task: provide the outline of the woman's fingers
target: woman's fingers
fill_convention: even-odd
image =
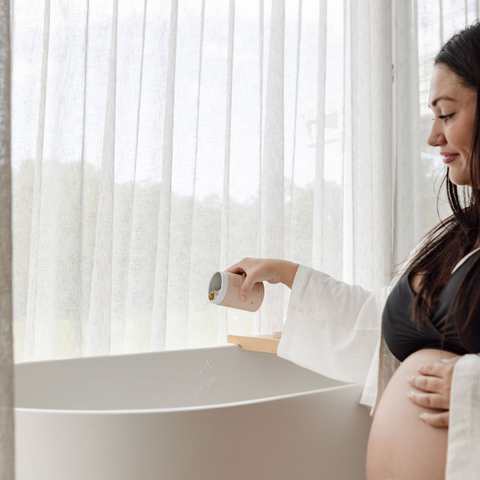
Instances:
[[[418,366],[417,369],[420,374],[440,377],[444,377],[451,374],[453,371],[455,363],[462,357],[458,356],[432,363]]]
[[[266,281],[272,284],[283,283],[291,289],[299,264],[279,259],[245,258],[244,259],[228,268],[226,272],[236,273],[244,275],[244,281],[240,291],[240,299],[245,302],[248,298],[248,295],[255,283]]]
[[[251,290],[255,283],[265,281],[274,281],[271,283],[276,283],[275,280],[276,275],[275,268],[272,262],[276,262],[269,259],[245,258],[224,271],[244,275],[244,281],[240,290],[240,298],[242,302],[246,301]]]
[[[436,362],[429,364],[421,365],[417,367],[418,372],[424,375],[428,375],[432,376],[443,377],[444,375],[445,364],[440,362]]]
[[[407,393],[408,398],[415,404],[421,407],[427,407],[432,409],[445,410],[449,409],[449,404],[448,400],[444,395],[440,394],[434,394],[420,393],[411,391]]]
[[[246,301],[248,299],[248,295],[250,291],[254,284],[258,282],[263,280],[259,274],[254,270],[251,270],[253,271],[247,273],[246,277],[244,277],[244,281],[241,287],[240,292],[240,297],[242,302]]]
[[[447,385],[447,382],[442,378],[432,376],[416,375],[412,375],[408,378],[408,382],[414,387],[425,392],[436,393],[449,393],[449,389],[450,385]]]
[[[410,385],[420,391],[412,391],[407,394],[411,401],[421,407],[426,407],[439,410],[447,410],[447,412],[431,414],[425,413],[425,418],[422,418],[425,422],[433,426],[440,427],[448,426],[448,411],[450,407],[450,394],[454,367],[460,356],[458,356],[435,362],[418,366],[419,375],[411,375],[408,379]]]
[[[439,428],[447,428],[449,425],[449,411],[445,412],[437,413],[427,413],[425,412],[420,415],[420,418],[426,423],[431,426]]]

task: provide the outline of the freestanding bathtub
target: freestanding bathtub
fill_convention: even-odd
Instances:
[[[347,384],[329,379],[270,354],[243,351],[240,347],[231,345],[211,348],[19,363],[15,364],[16,480],[311,480],[364,480],[366,449],[371,420],[368,410],[358,405],[362,384]]]

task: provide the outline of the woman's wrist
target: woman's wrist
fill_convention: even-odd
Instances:
[[[299,266],[299,264],[289,261],[284,260],[280,260],[278,268],[280,280],[286,286],[291,289],[293,284],[294,279]]]

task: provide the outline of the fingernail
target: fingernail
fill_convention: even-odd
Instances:
[[[414,375],[410,375],[407,379],[408,381],[412,381],[415,377]]]
[[[423,414],[420,414],[420,418],[424,419],[428,418],[427,417],[425,413],[421,413]]]
[[[244,295],[241,296],[241,301],[244,302],[247,300],[247,297]]]
[[[420,370],[423,366],[423,364],[422,364],[418,366],[417,369],[418,370]]]
[[[414,394],[414,393],[410,391],[406,394],[408,396],[406,397],[412,398]]]

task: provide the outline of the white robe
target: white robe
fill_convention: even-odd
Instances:
[[[382,331],[382,314],[387,297],[401,276],[404,268],[420,246],[419,244],[403,265],[401,271],[392,281],[390,285],[374,292],[370,292],[360,287],[335,280],[331,276],[304,266],[299,266],[292,287],[286,320],[278,350],[278,356],[328,377],[347,382],[362,382],[366,383],[359,403],[371,408],[372,417],[388,382],[400,363],[387,348]],[[480,355],[465,355],[455,364],[452,382],[446,475],[446,480],[469,480],[480,479]]]

